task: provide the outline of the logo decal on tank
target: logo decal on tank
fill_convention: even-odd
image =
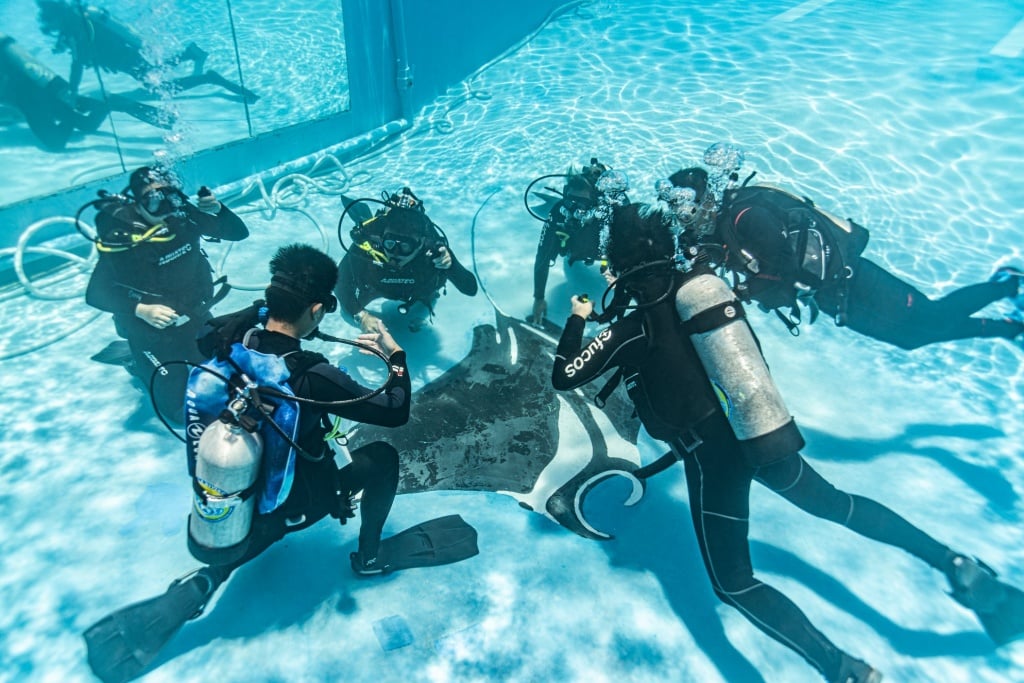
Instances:
[[[731,398],[724,388],[712,378],[711,382],[713,390],[718,400],[727,419],[731,418],[731,413],[733,409],[733,404]]]

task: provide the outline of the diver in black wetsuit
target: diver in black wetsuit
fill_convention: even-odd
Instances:
[[[111,16],[107,10],[79,2],[72,4],[63,0],[36,0],[40,10],[38,17],[42,32],[56,38],[54,52],[70,51],[72,58],[71,72],[69,78],[72,91],[77,93],[85,68],[97,67],[109,72],[127,73],[148,89],[158,84],[159,66],[175,66],[186,61],[193,62],[193,73],[187,76],[176,78],[167,83],[175,90],[185,90],[206,84],[216,85],[241,96],[249,103],[255,102],[259,96],[239,85],[231,82],[215,71],[203,69],[208,54],[193,42],[189,43],[183,51],[160,64],[153,64],[147,59],[142,37],[130,27]]]
[[[1024,319],[972,317],[980,309],[1003,298],[1015,299],[1020,307],[1022,272],[1012,267],[999,270],[989,282],[970,285],[935,300],[861,255],[868,240],[868,231],[851,220],[843,220],[813,205],[810,201],[768,186],[750,186],[727,189],[717,196],[709,185],[707,170],[697,167],[680,170],[669,179],[675,186],[690,188],[696,193],[689,211],[680,212],[687,244],[698,245],[743,280],[735,289],[742,299],[757,301],[764,309],[773,309],[793,331],[799,323],[801,303],[812,308],[812,321],[820,308],[838,324],[909,351],[933,343],[972,338],[1024,339]]]
[[[399,472],[397,449],[380,440],[351,451],[351,462],[339,468],[328,439],[328,415],[393,428],[407,423],[412,393],[405,354],[382,325],[358,340],[386,359],[391,369],[389,381],[376,396],[322,356],[302,349],[300,340],[315,333],[325,316],[338,305],[332,294],[338,268],[330,257],[307,245],[295,244],[278,249],[270,263],[271,279],[264,302],[212,320],[199,341],[205,351],[222,359],[251,356],[283,358],[289,374],[286,384],[298,398],[324,402],[351,401],[341,405],[300,404],[295,431],[292,475],[274,498],[277,507],[254,515],[242,540],[227,547],[204,547],[194,538],[190,519],[189,551],[206,565],[173,582],[164,594],[121,609],[95,623],[85,632],[90,668],[106,683],[121,683],[138,677],[185,622],[199,616],[220,585],[237,569],[292,532],[304,529],[331,515],[343,524],[354,515],[353,495],[361,491],[358,550],[350,555],[351,567],[359,576],[379,575],[391,570],[456,562],[476,554],[476,532],[459,518],[456,525],[448,518],[427,522],[382,540],[382,531],[396,494]],[[215,474],[237,466],[238,432],[204,446],[207,431],[216,428],[199,420],[204,400],[225,408],[246,393],[231,394],[218,377],[208,397],[201,381],[209,367],[196,370],[189,386],[189,434],[202,433],[190,460],[212,461]],[[276,473],[273,462],[287,469],[279,453],[270,452],[270,439],[265,439],[250,467],[259,468],[258,489]],[[222,501],[236,501],[228,514],[208,516],[206,530],[231,517],[253,490],[223,493]],[[201,489],[196,465],[196,503],[191,514],[203,516],[198,492],[215,493],[209,488]],[[264,418],[272,422],[280,419],[280,406]],[[265,378],[245,376],[255,386]],[[284,452],[293,444],[281,442]]]
[[[108,95],[105,101],[78,95],[70,84],[18,46],[12,37],[0,34],[0,104],[12,107],[22,115],[31,131],[47,149],[55,151],[64,149],[75,132],[90,133],[96,131],[111,111],[121,111],[150,124],[165,128],[169,126],[158,109],[115,94]]]
[[[573,315],[568,319],[557,349],[552,379],[557,390],[573,390],[616,368],[621,368],[641,422],[653,437],[669,443],[674,457],[684,462],[693,524],[712,588],[722,601],[736,607],[762,631],[799,653],[830,682],[855,683],[880,680],[880,676],[866,664],[841,651],[811,624],[799,608],[780,592],[758,580],[753,573],[748,543],[750,484],[754,479],[809,513],[844,526],[864,536],[905,550],[946,574],[960,603],[974,610],[997,642],[1008,641],[1024,631],[1024,624],[1016,624],[1009,633],[994,630],[986,620],[1003,618],[1007,615],[985,597],[993,592],[1016,591],[996,581],[990,571],[974,560],[954,552],[875,501],[838,490],[820,476],[797,451],[803,442],[798,433],[762,463],[751,462],[724,414],[696,350],[675,312],[675,294],[686,280],[708,271],[705,267],[683,274],[673,267],[674,239],[666,217],[637,205],[615,209],[606,254],[610,270],[619,277],[615,289],[620,305],[627,296],[638,303],[634,310],[622,316],[585,344],[583,337],[585,320],[593,311],[592,303],[572,297]]]
[[[304,404],[300,412],[296,443],[316,461],[297,456],[291,491],[284,503],[270,514],[255,515],[249,546],[241,559],[228,562],[231,569],[247,562],[288,533],[306,528],[329,515],[345,522],[352,514],[352,496],[362,490],[358,553],[352,554],[353,569],[362,574],[380,573],[384,569],[376,565],[382,530],[396,494],[398,479],[398,454],[395,448],[380,440],[351,451],[352,462],[338,468],[332,448],[325,437],[330,430],[325,415],[335,415],[349,420],[386,427],[399,427],[408,421],[411,396],[411,388],[405,353],[381,324],[376,330],[360,335],[359,340],[380,349],[394,369],[393,377],[382,393],[359,403],[332,407]],[[338,306],[332,293],[337,277],[337,265],[325,254],[307,245],[289,245],[278,250],[270,263],[272,279],[266,293],[266,328],[258,329],[258,306],[212,320],[208,328],[217,331],[200,344],[208,356],[239,341],[254,351],[283,357],[291,374],[289,384],[297,397],[326,402],[354,399],[372,393],[321,355],[301,350],[301,340],[317,329],[324,317]],[[219,565],[217,551],[210,553],[190,540],[190,550],[198,560]]]
[[[601,194],[597,188],[598,178],[609,169],[595,157],[591,159],[590,165],[580,172],[571,167],[565,175],[566,181],[561,192],[561,197],[551,208],[544,220],[534,264],[534,303],[529,322],[538,325],[542,324],[547,311],[546,288],[550,269],[560,257],[565,257],[568,267],[579,261],[589,265],[600,259],[600,235],[603,225],[602,216],[593,211],[598,205]]]
[[[364,309],[369,303],[379,298],[402,302],[400,311],[412,313],[409,328],[417,332],[433,314],[434,306],[447,282],[452,282],[459,291],[468,296],[474,296],[479,288],[476,279],[456,258],[443,234],[426,214],[422,203],[407,186],[399,192],[385,196],[382,209],[356,226],[351,233],[353,242],[339,264],[339,277],[335,293],[339,300],[342,315],[366,331],[375,330],[379,319]]]
[[[198,206],[191,204],[170,174],[144,166],[130,174],[129,197],[109,195],[94,202],[99,208],[96,218],[98,261],[88,284],[85,301],[92,307],[112,313],[118,334],[128,340],[133,359],[130,370],[148,388],[156,366],[167,360],[204,361],[195,343],[196,333],[209,318],[215,295],[211,267],[201,247],[200,238],[235,241],[245,239],[249,233],[242,220],[207,191],[200,196]],[[178,423],[182,418],[182,404],[188,369],[180,364],[161,367],[153,385],[156,402],[162,415]]]

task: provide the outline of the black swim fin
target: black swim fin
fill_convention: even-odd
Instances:
[[[97,362],[108,364],[125,366],[132,362],[132,354],[128,342],[121,340],[117,340],[110,343],[102,350],[91,356],[90,359]]]
[[[107,96],[107,104],[112,111],[122,112],[150,125],[166,130],[171,130],[176,122],[176,115],[172,112],[166,111],[156,107],[139,102],[118,94],[112,94]]]
[[[233,93],[241,96],[247,104],[254,104],[261,97],[245,87],[230,81],[214,70],[207,70],[202,77],[205,82],[217,85]]]
[[[164,594],[123,608],[103,618],[82,634],[86,642],[89,666],[97,677],[106,683],[124,683],[141,675],[163,647],[189,619],[199,616],[212,595],[228,574],[211,567],[206,567],[173,582]]]
[[[360,224],[372,218],[373,214],[367,206],[365,202],[360,202],[349,197],[343,194],[341,197],[342,204],[356,224]]]
[[[559,194],[555,194],[533,191],[532,196],[541,200],[541,203],[530,208],[539,216],[548,217],[553,208],[563,197]]]
[[[951,568],[946,572],[953,589],[952,597],[964,606],[974,611],[989,637],[1000,647],[1024,636],[1024,592],[996,579],[996,572],[980,561],[960,555],[953,559]]]
[[[453,563],[473,557],[479,553],[476,530],[458,515],[449,515],[424,522],[381,541],[376,561],[364,564],[359,553],[352,553],[353,570],[359,575],[384,574],[411,568],[436,566]]]

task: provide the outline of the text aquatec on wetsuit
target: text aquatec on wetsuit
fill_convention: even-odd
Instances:
[[[567,377],[574,377],[577,372],[583,369],[586,364],[593,358],[594,354],[603,349],[607,341],[611,338],[612,334],[610,328],[602,331],[593,339],[571,363],[566,364],[564,370]]]

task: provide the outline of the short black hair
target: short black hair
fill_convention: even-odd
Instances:
[[[614,207],[611,221],[609,227],[606,254],[609,266],[614,273],[621,274],[641,264],[671,259],[675,252],[675,243],[669,222],[664,214],[659,210],[652,210],[650,206],[642,203]]]
[[[696,202],[699,204],[703,199],[707,189],[708,183],[708,174],[705,169],[698,167],[690,167],[692,168],[682,169],[671,175],[669,179],[672,184],[677,187],[690,188],[694,190],[696,194]]]
[[[424,212],[415,208],[391,207],[386,215],[376,219],[381,222],[380,229],[381,235],[387,232],[419,239],[424,239],[430,235],[431,222]]]
[[[290,244],[277,250],[270,262],[271,283],[265,293],[269,317],[292,324],[302,316],[310,305],[317,302],[326,304],[333,300],[333,292],[338,276],[338,266],[328,255],[307,244]]]
[[[166,169],[159,167],[142,166],[131,173],[129,180],[129,187],[131,195],[135,200],[139,200],[145,189],[152,184],[157,184],[178,189],[180,189],[179,184],[174,176]]]

